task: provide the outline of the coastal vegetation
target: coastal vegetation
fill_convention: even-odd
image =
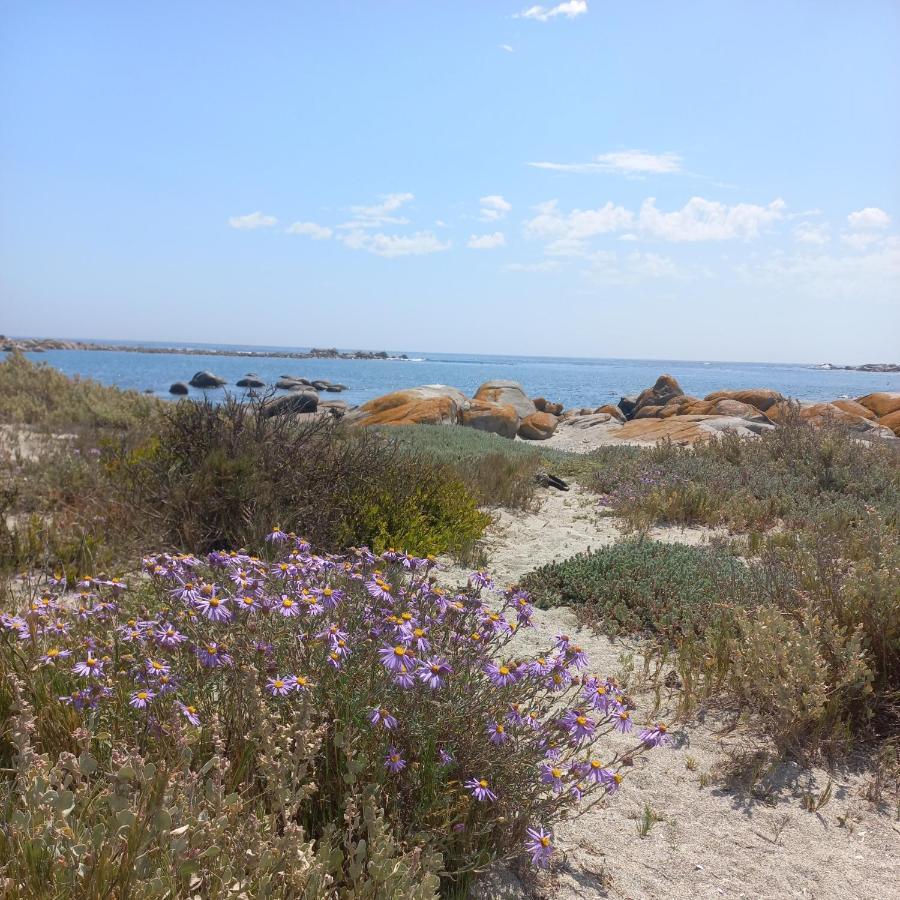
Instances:
[[[575,640],[560,634],[535,652],[524,652],[518,638],[544,610],[571,606],[585,626],[637,646],[657,702],[689,729],[707,711],[723,714],[777,759],[835,764],[849,752],[879,747],[878,796],[900,773],[896,755],[900,702],[900,470],[896,443],[829,418],[815,423],[786,407],[776,427],[679,446],[667,440],[650,447],[606,445],[584,454],[449,424],[359,427],[349,416],[266,414],[267,397],[167,403],[64,376],[12,353],[0,366],[2,625],[0,635],[0,795],[9,825],[0,831],[0,875],[17,896],[397,896],[465,896],[472,878],[494,861],[552,863],[554,824],[624,790],[638,757],[671,737],[633,687],[593,669]],[[481,541],[492,515],[533,516],[545,495],[548,474],[576,484],[598,515],[620,527],[623,540],[531,570],[517,586],[495,585],[480,563],[491,562]],[[653,528],[675,525],[715,529],[709,546],[688,546],[652,540]],[[473,568],[467,584],[442,584],[436,557],[444,555]]]

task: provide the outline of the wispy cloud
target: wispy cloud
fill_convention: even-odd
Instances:
[[[471,235],[468,240],[466,246],[471,249],[484,250],[489,250],[498,248],[506,245],[505,235],[499,231],[491,234],[475,235]]]
[[[561,16],[569,19],[573,19],[588,12],[588,5],[586,0],[568,0],[555,6],[549,7],[534,5],[515,15],[514,17],[534,20],[541,22],[546,22]]]
[[[366,251],[382,257],[391,258],[412,255],[425,255],[450,249],[451,242],[441,242],[433,232],[423,231],[407,235],[390,235],[382,233],[371,233],[363,231],[355,231],[340,237],[343,243],[351,249]]]
[[[502,44],[498,46],[501,47],[499,48],[509,53],[515,53],[514,49],[511,45],[507,44]]]
[[[625,150],[599,154],[590,161],[581,163],[529,162],[529,166],[547,170],[579,174],[622,174],[630,176],[656,174],[672,174],[682,172],[682,157],[674,152],[654,153],[641,150]]]
[[[589,242],[593,237],[620,232],[623,239],[634,240],[641,238],[675,242],[720,241],[735,239],[754,239],[785,216],[785,202],[779,198],[766,206],[751,204],[728,205],[700,197],[691,198],[680,210],[664,211],[657,208],[655,198],[646,198],[638,212],[608,202],[597,209],[562,211],[556,199],[535,206],[536,215],[524,223],[525,236],[546,241],[545,253],[552,256],[587,256],[590,250]]]
[[[802,222],[793,229],[793,236],[795,241],[802,244],[821,246],[830,242],[830,227],[827,223],[817,224]]]
[[[227,224],[232,228],[242,230],[250,230],[260,228],[272,227],[278,224],[278,219],[274,216],[263,214],[260,210],[247,215],[230,217]]]
[[[847,221],[849,226],[854,229],[866,230],[873,229],[882,229],[886,228],[890,225],[891,219],[890,215],[882,209],[873,207],[868,207],[863,209],[853,212],[847,216]]]
[[[490,195],[480,198],[480,218],[484,221],[497,221],[504,218],[512,209],[512,205],[500,195]]]
[[[740,238],[749,239],[757,238],[762,231],[783,218],[786,205],[780,198],[765,206],[743,203],[730,206],[717,201],[710,201],[700,197],[693,197],[681,209],[666,213],[657,209],[655,198],[648,198],[642,205],[639,216],[639,226],[642,233],[650,237],[672,242],[703,241],[720,241]]]
[[[316,240],[328,239],[332,236],[333,232],[330,227],[320,225],[313,222],[304,222],[298,221],[289,226],[286,230],[286,233],[291,234],[308,236]]]
[[[409,220],[401,216],[391,215],[414,199],[413,193],[392,193],[382,196],[382,202],[371,206],[358,205],[350,207],[350,211],[353,216],[352,220],[338,226],[339,228],[356,230],[381,227],[387,224],[408,224]]]

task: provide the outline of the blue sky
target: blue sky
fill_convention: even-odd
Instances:
[[[22,1],[0,4],[0,331],[10,334],[522,354],[816,362],[894,361],[900,342],[900,7],[894,0],[755,2],[499,2],[157,2],[152,4]]]

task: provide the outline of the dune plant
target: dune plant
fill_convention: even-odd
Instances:
[[[18,896],[45,896],[44,891],[100,896],[111,887],[145,896],[241,893],[247,896],[429,896],[456,891],[491,861],[525,854],[535,865],[547,865],[553,856],[552,827],[559,817],[610,798],[644,751],[669,742],[665,725],[634,726],[634,712],[614,680],[588,674],[584,652],[563,635],[537,659],[516,653],[514,635],[531,624],[532,608],[524,592],[498,592],[485,572],[474,572],[466,589],[451,592],[435,585],[434,560],[391,551],[378,556],[363,548],[343,556],[315,555],[306,541],[275,528],[262,558],[239,551],[150,556],[130,581],[84,576],[69,591],[62,577],[17,586],[31,597],[23,608],[3,614],[0,643],[1,799],[10,826],[0,832],[0,875]],[[613,730],[635,737],[616,753],[603,739]]]

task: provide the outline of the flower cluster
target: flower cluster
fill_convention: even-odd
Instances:
[[[624,776],[623,763],[669,741],[664,724],[649,726],[617,753],[596,749],[605,734],[633,732],[633,709],[614,679],[589,674],[585,651],[564,634],[541,656],[526,659],[516,652],[516,632],[531,625],[533,610],[524,591],[500,591],[484,572],[475,572],[464,590],[448,590],[437,585],[435,560],[389,551],[379,556],[360,548],[343,555],[315,555],[306,541],[276,528],[269,537],[267,558],[237,552],[148,556],[132,588],[119,580],[84,576],[71,592],[62,577],[53,577],[23,612],[0,617],[2,627],[64,691],[58,697],[79,712],[88,731],[114,719],[129,722],[134,735],[168,736],[183,743],[196,742],[209,720],[241,694],[249,678],[262,704],[272,704],[287,719],[299,711],[322,726],[352,764],[349,773],[381,786],[387,802],[397,803],[397,816],[433,797],[424,825],[446,836],[448,858],[483,862],[485,840],[501,855],[527,849],[535,865],[547,865],[554,851],[549,827],[562,810],[586,798],[601,799],[618,791]],[[335,769],[332,754],[323,749],[323,772]]]

